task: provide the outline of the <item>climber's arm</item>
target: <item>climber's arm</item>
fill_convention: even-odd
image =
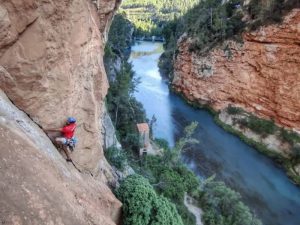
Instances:
[[[46,131],[55,132],[61,132],[62,129],[60,128],[51,128],[49,129],[45,129]]]

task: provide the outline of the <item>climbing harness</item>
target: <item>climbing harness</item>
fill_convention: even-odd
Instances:
[[[72,139],[67,139],[66,144],[69,148],[70,146],[70,150],[73,152],[76,146],[77,140],[77,138],[75,137],[70,138]]]

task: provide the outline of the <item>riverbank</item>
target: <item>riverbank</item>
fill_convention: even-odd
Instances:
[[[235,125],[229,124],[220,118],[221,112],[218,112],[208,105],[202,105],[198,103],[188,100],[182,93],[176,92],[172,87],[170,82],[169,87],[172,92],[179,96],[188,104],[193,107],[197,109],[204,109],[210,113],[214,117],[214,121],[221,127],[226,131],[240,138],[243,142],[257,150],[259,152],[267,156],[276,162],[277,165],[284,170],[286,174],[291,180],[295,184],[300,187],[300,175],[297,173],[299,169],[299,164],[296,170],[291,162],[289,155],[292,149],[285,149],[285,152],[278,151],[278,149],[273,149],[267,146],[267,144],[257,140],[254,140],[252,136],[257,135],[260,140],[266,139],[263,135],[255,134],[255,132],[249,133],[251,132],[244,132],[243,129],[238,129],[238,127],[242,125],[238,123]],[[287,145],[287,143],[279,140],[281,142],[280,145]],[[280,128],[275,125],[278,129]],[[251,115],[253,114],[248,114]]]

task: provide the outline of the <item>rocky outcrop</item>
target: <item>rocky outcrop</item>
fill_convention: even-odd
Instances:
[[[111,147],[115,147],[121,149],[122,146],[121,145],[118,140],[116,136],[116,132],[112,121],[106,108],[105,106],[102,120],[102,125],[103,129],[102,130],[103,144],[103,148],[106,149]]]
[[[102,104],[108,88],[108,84],[103,64],[104,37],[115,9],[120,1],[112,0],[100,1],[99,9],[89,0],[41,1],[33,0],[19,1],[9,0],[0,3],[0,86],[17,107],[25,112],[38,124],[45,129],[51,127],[61,127],[64,123],[67,116],[75,116],[79,122],[76,136],[80,137],[76,152],[72,156],[77,166],[81,169],[95,173],[98,169],[99,162],[103,157],[101,145],[101,127],[99,121],[103,110]]]
[[[117,224],[120,216],[120,210],[121,204],[114,196],[110,190],[106,185],[106,178],[103,171],[96,177],[80,173],[74,168],[72,164],[67,164],[60,154],[46,135],[25,113],[17,109],[9,100],[1,90],[0,93],[0,169],[1,173],[0,184],[0,224],[25,224],[55,224],[84,225],[88,224],[109,225]]]
[[[110,167],[103,156],[102,143],[102,128],[103,100],[107,92],[108,84],[103,63],[103,51],[108,29],[115,10],[120,5],[120,0],[103,0],[99,1],[83,0],[66,0],[62,1],[42,0],[6,0],[0,2],[0,157],[0,168],[1,172],[0,185],[0,224],[7,224],[108,224],[117,224],[119,219],[121,203],[116,199],[107,186],[113,177]],[[64,159],[43,131],[48,128],[61,127],[69,115],[77,118],[78,124],[76,135],[79,140],[75,150],[71,156],[77,169],[71,164],[67,164]]]
[[[232,41],[227,41],[220,46],[218,46],[205,55],[200,55],[189,51],[189,46],[193,41],[184,35],[179,41],[179,51],[174,65],[175,69],[174,75],[173,86],[176,91],[183,93],[185,97],[194,102],[202,104],[206,104],[217,110],[226,108],[229,104],[241,107],[262,117],[274,119],[277,124],[288,127],[294,128],[300,130],[300,59],[300,9],[295,9],[286,16],[281,24],[270,25],[260,28],[256,31],[243,34],[243,43],[239,43]]]

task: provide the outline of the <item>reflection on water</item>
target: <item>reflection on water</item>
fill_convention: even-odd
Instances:
[[[161,43],[142,42],[141,44],[133,46],[131,59],[137,76],[141,78],[141,82],[138,87],[138,92],[134,94],[138,100],[143,103],[149,119],[154,113],[158,121],[154,130],[155,136],[165,138],[172,145],[174,145],[175,139],[178,138],[186,125],[193,121],[197,121],[199,125],[195,133],[195,138],[199,139],[199,144],[191,146],[189,150],[184,153],[183,158],[184,162],[200,177],[205,177],[215,174],[228,185],[241,193],[243,199],[250,207],[263,221],[265,225],[300,225],[300,189],[291,183],[281,169],[277,168],[275,164],[269,159],[247,145],[234,136],[226,132],[215,124],[211,115],[204,110],[195,109],[186,104],[182,99],[170,92],[167,85],[167,81],[162,79],[159,73],[157,65],[158,59],[161,53]]]

